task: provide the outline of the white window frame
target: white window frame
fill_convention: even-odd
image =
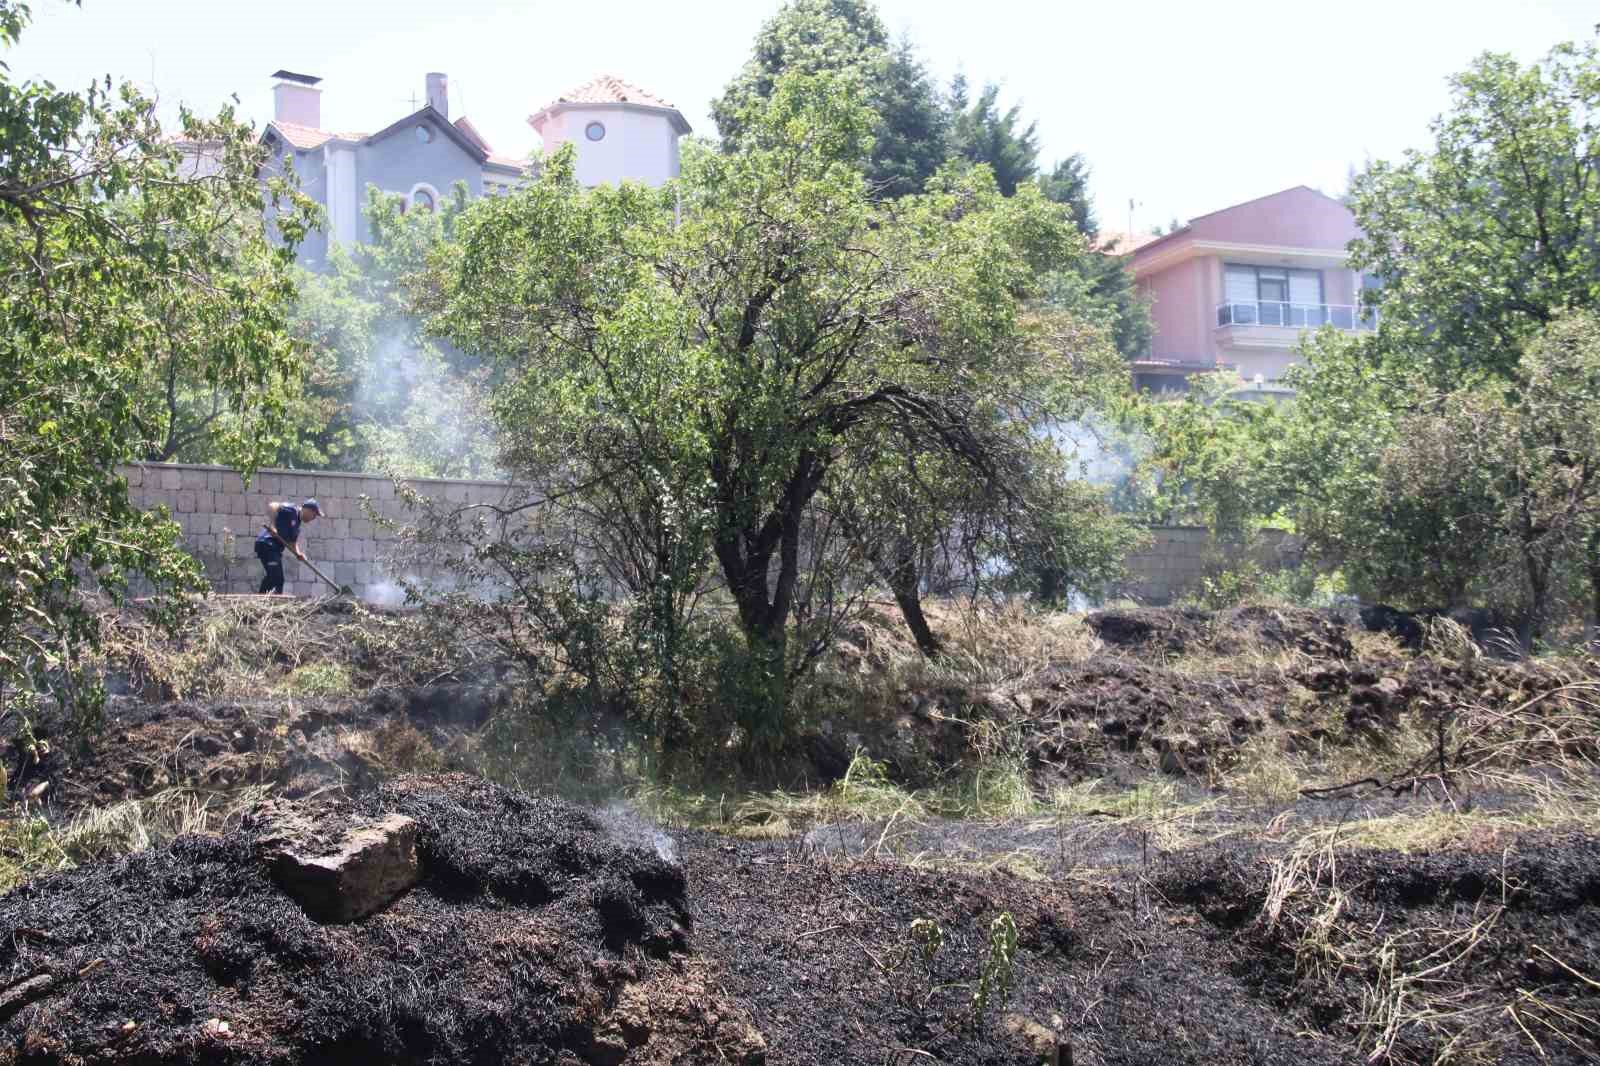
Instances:
[[[415,206],[415,198],[418,192],[425,192],[431,196],[434,212],[441,210],[441,198],[439,193],[430,183],[420,182],[414,185],[406,199],[406,204],[408,211]]]

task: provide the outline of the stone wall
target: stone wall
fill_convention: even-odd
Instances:
[[[395,578],[384,565],[385,546],[393,534],[368,518],[362,505],[365,499],[384,517],[403,521],[405,513],[391,480],[383,476],[267,469],[258,472],[247,490],[237,472],[223,467],[182,464],[134,464],[123,468],[134,504],[147,508],[165,505],[182,527],[187,546],[202,561],[215,591],[237,593],[256,591],[263,572],[252,548],[271,500],[318,498],[324,516],[303,531],[302,544],[309,559],[338,584],[349,585],[364,599],[382,600],[395,594]],[[1112,594],[1144,604],[1164,605],[1198,588],[1202,577],[1239,565],[1237,550],[1220,547],[1202,527],[1158,527],[1150,530],[1146,545],[1125,560],[1129,578]],[[407,482],[421,494],[460,504],[500,502],[509,491],[505,483],[440,479],[412,479]],[[1266,571],[1299,565],[1299,541],[1281,531],[1265,530],[1251,546],[1247,556]],[[307,597],[327,591],[307,568],[285,553],[286,592]]]
[[[393,576],[384,567],[385,546],[394,535],[367,516],[362,503],[369,500],[377,514],[403,521],[405,514],[392,480],[383,476],[267,469],[257,472],[247,489],[239,474],[227,467],[154,463],[122,466],[134,504],[146,508],[165,505],[182,528],[186,545],[202,562],[216,592],[256,592],[264,570],[254,555],[254,539],[265,524],[268,501],[318,499],[323,516],[303,530],[301,544],[308,558],[334,582],[349,586],[364,599],[384,599],[394,595]],[[499,502],[508,490],[504,483],[413,478],[406,483],[423,495],[458,503]],[[285,553],[286,593],[310,597],[330,591],[289,553]]]
[[[1202,527],[1154,527],[1148,530],[1146,545],[1126,558],[1127,579],[1115,592],[1116,597],[1131,599],[1141,604],[1164,605],[1198,589],[1203,578],[1240,565],[1240,548],[1220,544]],[[1300,564],[1300,543],[1297,538],[1280,530],[1267,529],[1260,532],[1242,555],[1266,572],[1295,568]]]

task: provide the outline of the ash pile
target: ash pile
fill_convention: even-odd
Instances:
[[[360,800],[324,805],[273,803],[257,808],[241,830],[221,837],[183,836],[168,847],[33,880],[0,901],[0,1062],[136,1061],[141,1063],[530,1062],[606,1064],[659,1061],[763,1062],[766,1045],[741,1011],[704,987],[689,948],[691,922],[683,871],[653,850],[623,842],[591,813],[561,801],[513,792],[468,776],[400,777]]]

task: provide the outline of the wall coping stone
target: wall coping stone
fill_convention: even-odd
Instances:
[[[388,482],[392,483],[394,479],[386,474],[303,469],[262,467],[256,470],[251,480],[255,481],[263,475],[285,475],[297,477],[321,477]],[[137,461],[117,464],[120,467],[138,467],[145,470],[191,470],[232,474],[243,476],[237,468],[211,464],[165,463]],[[404,483],[473,486],[487,488],[514,488],[518,483],[510,481],[423,477],[406,477],[399,479]]]

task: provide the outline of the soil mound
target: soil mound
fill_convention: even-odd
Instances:
[[[1170,903],[1192,907],[1209,923],[1215,943],[1229,945],[1233,968],[1270,1001],[1372,1054],[1371,1062],[1431,1062],[1448,1046],[1475,1063],[1592,1063],[1600,1060],[1600,1026],[1593,1021],[1599,996],[1591,975],[1600,973],[1600,841],[1588,835],[1528,836],[1503,849],[1441,851],[1430,854],[1299,852],[1267,861],[1260,856],[1216,849],[1184,857],[1156,879]]]
[[[318,825],[332,834],[351,819],[398,814],[414,819],[421,880],[364,922],[322,925],[276,885],[260,850],[266,819],[219,838],[192,836],[126,859],[36,879],[0,900],[1,1061],[43,1063],[124,1060],[145,1063],[545,1062],[759,1061],[761,1039],[680,964],[690,922],[682,871],[653,852],[620,843],[594,816],[561,801],[520,795],[469,777],[399,778],[356,805],[335,805],[320,813]]]
[[[1348,658],[1353,651],[1342,620],[1330,614],[1302,608],[1249,606],[1214,612],[1197,608],[1159,607],[1093,612],[1084,621],[1106,645],[1123,650],[1162,650],[1176,655],[1201,649],[1226,654],[1255,643],[1298,650],[1318,658]]]

